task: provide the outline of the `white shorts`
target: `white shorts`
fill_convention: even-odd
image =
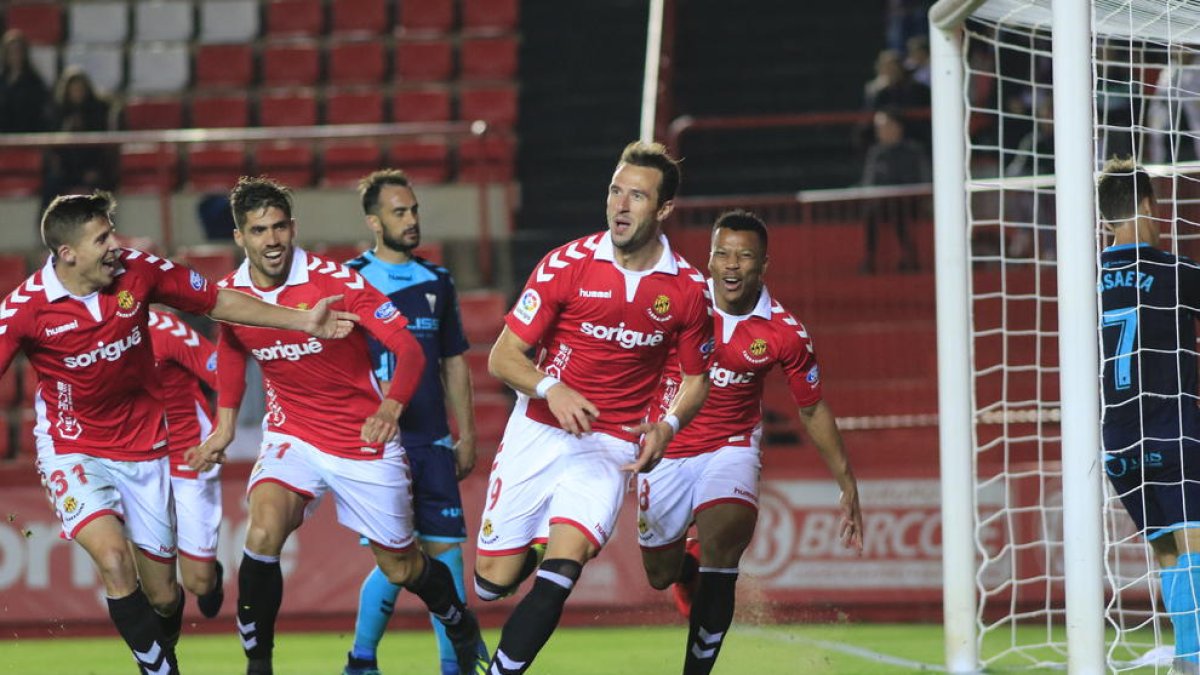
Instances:
[[[386,444],[382,456],[361,460],[348,459],[329,454],[294,436],[265,431],[258,459],[251,473],[247,494],[262,482],[275,482],[307,499],[306,516],[314,510],[327,490],[333,493],[338,520],[341,524],[383,548],[401,552],[414,544],[411,477],[404,450],[396,440]]]
[[[221,483],[217,466],[196,478],[171,476],[177,529],[179,555],[201,561],[215,561],[221,521],[223,516]]]
[[[580,530],[599,550],[612,535],[630,476],[619,468],[633,461],[639,452],[636,444],[601,433],[591,433],[577,439],[567,432],[529,419],[524,415],[524,406],[518,405],[510,418],[490,475],[481,526],[477,541],[478,554],[488,556],[509,555],[523,550],[536,540],[545,538],[551,524],[569,524]]]
[[[164,563],[174,561],[176,554],[175,524],[172,510],[163,507],[171,502],[171,488],[168,458],[140,461],[119,461],[75,453],[60,455],[41,451],[36,465],[51,503],[62,525],[64,539],[72,539],[88,522],[105,515],[114,515],[124,523],[126,537],[149,558]]]
[[[638,481],[639,516],[638,521],[639,543],[641,547],[651,549],[670,546],[684,537],[696,514],[707,508],[724,503],[744,504],[757,510],[761,465],[758,447],[751,446],[725,446],[715,451],[688,457],[664,459]]]

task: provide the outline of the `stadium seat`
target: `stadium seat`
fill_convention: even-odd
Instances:
[[[176,98],[128,98],[123,108],[124,126],[131,130],[144,130],[177,129],[183,127],[183,104]]]
[[[321,181],[322,186],[344,188],[356,186],[359,180],[367,174],[380,168],[382,163],[382,152],[377,143],[370,141],[360,142],[340,142],[327,145],[323,153],[323,169]]]
[[[314,178],[314,155],[311,145],[280,142],[279,143],[259,144],[254,148],[255,170],[258,174],[271,176],[286,185],[294,188],[311,186]]]
[[[27,359],[21,358],[23,364],[20,374],[21,384],[20,388],[21,392],[21,403],[32,407],[38,383],[38,378],[36,370],[29,365]]]
[[[331,244],[327,243],[317,245],[313,250],[322,257],[334,261],[341,263],[347,262],[361,254],[367,248],[360,244]]]
[[[405,36],[416,33],[448,34],[453,30],[455,21],[455,0],[402,0],[399,4],[398,33]]]
[[[249,126],[250,120],[249,103],[244,95],[231,93],[229,94],[195,95],[192,99],[191,106],[190,126],[196,128],[237,128]]]
[[[177,256],[179,261],[195,270],[208,279],[214,281],[219,280],[235,269],[238,260],[232,247],[215,244],[206,244],[197,246],[180,248]]]
[[[23,282],[29,273],[25,258],[22,254],[4,253],[0,255],[0,299]],[[0,402],[0,407],[6,405]]]
[[[518,29],[519,0],[463,0],[463,16],[462,20],[464,32],[484,31],[489,32],[512,32]]]
[[[156,0],[151,2],[141,1],[134,4],[134,39],[138,41],[166,41],[173,42],[190,40],[193,36],[195,28],[192,2],[184,0]]]
[[[337,35],[376,35],[384,32],[388,26],[387,7],[384,0],[338,0],[332,3],[332,34]]]
[[[156,94],[179,93],[186,89],[191,79],[191,59],[190,50],[186,43],[134,43],[129,52],[129,74],[128,91],[135,94]]]
[[[397,122],[435,122],[448,121],[452,119],[451,103],[451,95],[449,89],[443,88],[432,88],[426,89],[397,91],[392,98],[392,121]]]
[[[325,33],[324,10],[320,0],[269,0],[266,5],[266,33],[268,37],[317,37]]]
[[[254,58],[253,49],[250,44],[215,44],[199,46],[196,51],[195,62],[195,83],[197,87],[220,87],[243,88],[249,86],[254,80]]]
[[[495,393],[503,393],[506,387],[499,379],[491,376],[488,370],[488,360],[490,352],[490,341],[479,345],[474,345],[463,355],[472,377],[473,392],[480,393],[488,392]],[[494,342],[495,335],[491,338]]]
[[[252,41],[259,35],[260,29],[259,3],[255,0],[203,0],[200,4],[200,18],[199,41],[203,43],[244,43]]]
[[[120,91],[125,80],[123,45],[107,44],[70,44],[63,51],[64,66],[79,66],[88,74],[96,89],[109,93]]]
[[[7,424],[7,410],[19,401],[19,371],[15,361],[0,376],[0,423]],[[5,452],[0,451],[0,458],[6,456]],[[5,439],[0,435],[0,444]]]
[[[494,37],[492,38],[464,38],[460,45],[460,78],[467,80],[510,80],[517,76],[517,41],[510,37]]]
[[[63,41],[63,13],[60,3],[36,2],[12,2],[4,13],[5,28],[21,30],[32,45],[57,45]]]
[[[305,89],[268,91],[262,94],[259,101],[259,125],[267,127],[278,126],[312,126],[318,123],[318,109],[316,96],[312,90]]]
[[[69,2],[68,10],[69,42],[76,44],[122,44],[129,38],[129,18],[128,3],[123,0],[100,0],[93,2]]]
[[[240,176],[248,175],[246,157],[243,146],[238,144],[193,145],[188,154],[188,175],[187,182],[190,189],[197,191],[227,192],[237,181]]]
[[[375,124],[384,122],[384,102],[382,94],[375,88],[327,92],[325,103],[325,124]]]
[[[19,426],[16,437],[17,452],[14,458],[20,462],[34,462],[37,456],[36,441],[33,431],[37,421],[36,411],[31,407],[21,407],[19,414]],[[32,372],[33,368],[25,368],[26,372]]]
[[[18,148],[6,148],[0,155],[0,197],[15,196],[25,196],[37,194],[41,186],[41,180],[43,172],[43,153],[42,149]]]
[[[441,82],[451,80],[454,75],[454,64],[453,45],[449,40],[441,39],[432,40],[402,41],[397,43],[395,51],[395,69],[396,79],[407,82],[421,82],[430,81]]]
[[[447,144],[441,140],[416,141],[410,140],[391,143],[388,152],[389,164],[405,171],[413,181],[419,184],[433,184],[446,182],[450,176],[449,151]]]
[[[53,83],[57,81],[59,74],[59,50],[56,46],[31,44],[29,51],[29,59],[34,68],[46,83]]]
[[[500,393],[481,393],[474,397],[474,409],[477,438],[481,446],[491,446],[497,444],[503,437],[513,405],[512,397],[506,392]],[[479,344],[492,344],[499,333],[499,328],[495,333]]]
[[[444,255],[444,249],[441,242],[424,242],[413,251],[414,254],[438,265],[444,265],[445,256]]]
[[[459,119],[466,120],[482,119],[493,125],[511,127],[516,123],[518,112],[517,92],[515,86],[504,86],[464,88],[460,89],[460,103]]]
[[[374,84],[382,82],[386,73],[387,61],[384,44],[379,41],[355,41],[330,44],[328,56],[328,83],[333,85]]]
[[[459,162],[458,179],[462,181],[509,181],[515,176],[515,151],[513,140],[495,135],[488,135],[482,138],[466,138],[459,143]]]
[[[497,291],[467,291],[459,294],[459,301],[463,324],[463,329],[469,342],[476,345],[491,344],[500,332],[508,306],[503,294]]]
[[[320,61],[320,51],[316,42],[308,41],[291,41],[291,42],[268,44],[262,51],[262,84],[268,86],[307,86],[317,84],[321,74]]]
[[[179,163],[178,152],[174,146],[167,144],[163,150],[158,144],[126,144],[121,147],[120,152],[118,183],[122,193],[150,193],[165,190],[173,190],[178,183],[179,171]]]

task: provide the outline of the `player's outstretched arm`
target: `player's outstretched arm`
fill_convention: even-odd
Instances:
[[[185,452],[185,460],[192,469],[202,472],[208,470],[213,466],[224,462],[226,449],[235,438],[237,409],[223,407],[218,409],[217,418],[217,424],[208,437],[199,445],[190,449]]]
[[[622,470],[638,473],[649,472],[661,459],[669,443],[676,433],[676,427],[666,420],[673,418],[679,429],[684,428],[698,413],[707,397],[710,387],[707,370],[695,375],[683,375],[679,391],[663,419],[654,423],[644,423],[630,429],[635,433],[642,435],[641,449],[637,458],[633,463],[623,466]]]
[[[445,358],[441,362],[441,368],[448,405],[457,423],[459,435],[454,447],[457,479],[461,481],[470,474],[476,463],[475,421],[473,411],[473,396],[471,374],[465,359],[461,354]]]
[[[573,389],[540,371],[525,354],[533,348],[505,326],[490,352],[488,364],[489,373],[515,390],[533,398],[545,398],[552,413],[563,429],[576,436],[591,432],[590,422],[601,414],[595,405]]]
[[[337,339],[345,337],[359,319],[357,314],[332,309],[332,304],[342,299],[341,294],[324,298],[309,310],[298,310],[268,303],[242,292],[229,289],[220,289],[217,301],[209,316],[216,320],[247,325],[302,331],[316,337],[324,339]]]
[[[810,437],[816,445],[819,453],[837,482],[841,490],[842,521],[839,529],[842,546],[856,549],[860,554],[863,549],[863,525],[857,483],[831,408],[823,400],[813,405],[800,408],[800,416]]]

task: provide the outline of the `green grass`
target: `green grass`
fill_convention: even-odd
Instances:
[[[726,641],[714,673],[718,675],[867,675],[891,675],[940,671],[943,657],[941,625],[914,625],[862,624],[758,626],[735,624]],[[601,628],[559,628],[530,670],[532,674],[609,675],[671,674],[681,672],[686,628],[679,626]],[[0,674],[67,673],[74,675],[133,675],[132,658],[116,636],[109,638],[0,641]],[[277,675],[338,675],[352,636],[333,633],[286,633],[277,638],[275,666]],[[178,650],[185,675],[228,675],[242,672],[244,662],[238,640],[232,632],[227,635],[186,635]],[[433,635],[426,631],[395,631],[388,634],[380,649],[380,662],[386,675],[429,674],[437,672]],[[1047,669],[1032,670],[1007,659],[988,672],[1054,672]],[[1009,640],[1008,634],[991,636],[984,652],[997,653]],[[1044,631],[1022,627],[1020,642],[1035,642]],[[495,646],[498,631],[484,631],[489,645]],[[1150,668],[1137,673],[1153,673]]]

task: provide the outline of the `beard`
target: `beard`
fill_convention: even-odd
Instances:
[[[419,235],[416,243],[410,245],[405,243],[399,239],[392,236],[386,232],[381,233],[381,241],[386,247],[394,251],[407,254],[411,254],[412,251],[419,246]]]

